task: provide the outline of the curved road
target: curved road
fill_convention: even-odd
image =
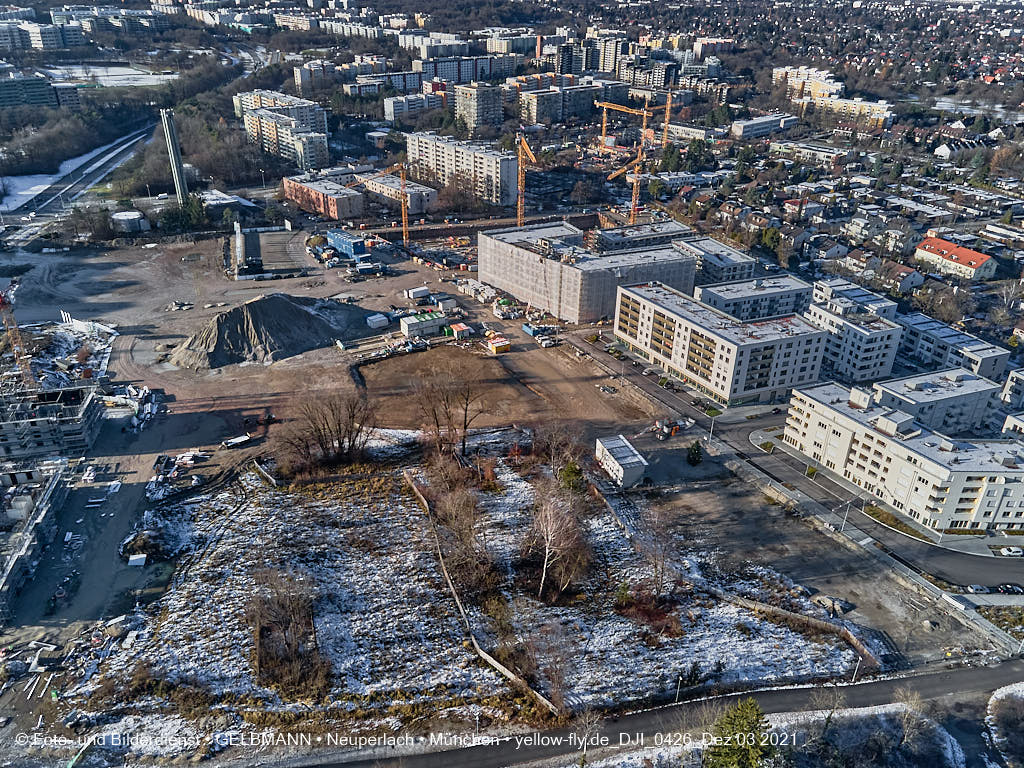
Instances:
[[[513,740],[442,751],[401,756],[348,760],[343,756],[322,756],[261,764],[293,768],[304,766],[323,768],[367,768],[392,766],[406,768],[499,768],[550,758],[578,755],[578,750],[572,741],[570,728],[524,734],[544,737],[545,744],[518,744]],[[892,703],[902,687],[917,693],[924,699],[937,699],[954,694],[959,702],[971,694],[987,694],[1004,685],[1024,680],[1024,660],[1014,660],[987,667],[943,670],[906,678],[873,681],[842,687],[846,707],[866,707]],[[620,745],[620,735],[627,735],[631,739],[627,748],[639,748],[640,733],[646,746],[657,746],[657,735],[676,732],[684,720],[701,706],[700,701],[683,703],[626,715],[603,722],[599,732],[614,746]],[[798,712],[818,709],[821,704],[813,699],[820,688],[810,687],[771,690],[726,696],[717,700],[727,704],[742,696],[753,696],[766,713]],[[981,755],[973,755],[978,764],[982,764]],[[994,764],[999,764],[993,755],[988,755]]]
[[[917,539],[884,526],[851,504],[850,523],[869,535],[911,567],[955,584],[964,585],[974,584],[993,585],[1005,582],[1024,583],[1024,559],[993,557],[960,552]],[[804,475],[805,467],[783,451],[764,454],[751,445],[749,438],[751,432],[782,424],[785,419],[785,412],[733,424],[715,420],[714,435],[731,448],[743,459],[775,480],[797,488],[808,497],[830,509],[843,506],[853,497],[850,491],[827,478],[824,471],[819,472],[813,480]],[[691,404],[693,393],[674,393],[665,390],[630,366],[620,369],[619,364],[611,366],[596,346],[572,340],[575,346],[590,353],[595,361],[612,375],[620,375],[620,370],[634,384],[657,401],[686,417],[694,418],[699,426],[708,431],[712,420]]]

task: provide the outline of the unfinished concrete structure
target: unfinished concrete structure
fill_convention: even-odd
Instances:
[[[97,395],[97,386],[88,382],[74,386],[51,390],[34,389],[0,393],[0,460],[20,460],[58,456],[80,456],[91,447],[99,431],[103,415],[103,407]]]
[[[65,501],[68,490],[66,481],[67,459],[59,459],[41,463],[21,465],[14,464],[0,465],[0,527],[4,532],[0,534],[0,607],[0,623],[10,620],[10,603],[23,585],[31,578],[42,551],[53,539],[57,530],[55,516]]]
[[[616,290],[619,285],[656,281],[688,293],[693,290],[696,267],[696,258],[668,241],[669,236],[682,233],[664,231],[665,223],[603,230],[599,234],[605,247],[599,250],[592,245],[594,237],[585,237],[583,231],[564,222],[481,232],[478,238],[478,268],[481,281],[510,294],[520,301],[571,323],[586,323],[613,317],[616,300]],[[652,234],[666,241],[660,245],[652,245]]]

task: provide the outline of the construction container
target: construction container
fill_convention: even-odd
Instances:
[[[461,339],[466,338],[473,333],[472,327],[464,323],[455,323],[445,329],[447,334],[452,336],[456,339]]]
[[[457,300],[449,297],[435,300],[434,304],[440,311],[449,311],[454,310],[457,306]]]
[[[511,342],[505,337],[495,335],[488,339],[486,343],[488,350],[493,354],[500,354],[510,351],[511,347]]]
[[[378,329],[386,327],[390,324],[390,320],[386,315],[379,313],[366,317],[366,323],[369,328],[374,329]]]
[[[353,258],[358,255],[367,253],[366,243],[364,238],[349,232],[342,230],[329,230],[326,235],[327,243],[341,253]]]
[[[428,297],[430,294],[430,289],[426,286],[419,286],[421,287],[410,288],[405,291],[405,296],[409,299],[415,300]]]
[[[432,335],[440,332],[447,323],[447,319],[443,312],[431,312],[421,314],[401,317],[400,324],[402,334],[407,337]]]

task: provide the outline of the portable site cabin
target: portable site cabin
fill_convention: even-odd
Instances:
[[[493,354],[499,354],[510,351],[511,347],[511,343],[507,338],[496,335],[489,338],[486,343],[488,350]]]
[[[416,336],[429,336],[440,332],[447,323],[447,319],[443,312],[430,312],[402,317],[400,321],[401,332],[405,336],[410,338]]]
[[[596,439],[595,458],[600,465],[620,487],[631,487],[641,482],[645,474],[648,463],[629,441],[623,435],[618,435]]]

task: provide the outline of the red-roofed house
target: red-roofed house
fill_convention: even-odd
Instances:
[[[940,238],[928,237],[916,247],[915,258],[933,267],[939,272],[970,280],[994,278],[998,263],[988,255],[956,244]]]

